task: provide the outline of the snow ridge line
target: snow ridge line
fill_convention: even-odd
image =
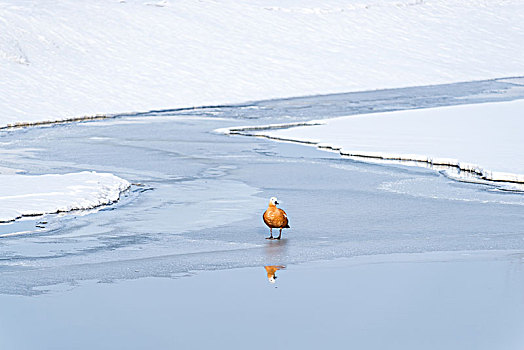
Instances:
[[[248,103],[241,104],[230,104],[218,105],[196,106],[175,108],[169,109],[151,110],[140,112],[130,112],[89,115],[76,117],[70,117],[61,119],[29,122],[22,122],[10,123],[4,126],[0,126],[0,130],[49,125],[96,120],[110,119],[126,117],[142,116],[150,114],[161,113],[172,113],[186,111],[227,108],[238,108],[251,106],[254,104]]]
[[[8,124],[4,126],[0,126],[0,130],[12,129],[28,127],[40,126],[58,124],[63,124],[67,123],[85,121],[107,119],[116,117],[111,115],[96,115],[94,116],[89,116],[75,117],[62,119],[52,120],[33,122],[17,122],[13,124]]]

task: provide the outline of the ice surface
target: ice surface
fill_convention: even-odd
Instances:
[[[244,106],[151,113],[140,118],[130,117],[36,128],[14,129],[0,134],[4,167],[22,169],[28,174],[67,173],[89,170],[112,173],[135,184],[118,202],[85,215],[81,212],[37,218],[30,224],[3,224],[2,233],[31,231],[31,234],[7,236],[0,239],[0,293],[31,295],[42,293],[54,284],[73,285],[83,280],[110,281],[156,276],[171,277],[195,271],[259,266],[266,284],[264,265],[284,265],[343,257],[417,252],[499,250],[504,251],[524,249],[522,234],[524,196],[518,193],[498,191],[494,186],[459,182],[424,168],[364,163],[341,157],[337,154],[291,143],[273,142],[262,138],[231,136],[210,132],[216,129],[248,124],[259,125],[303,122],[316,118],[413,107],[413,103],[426,106],[477,101],[478,94],[499,100],[514,95],[515,89],[495,81],[488,82],[267,101]],[[264,239],[269,233],[261,217],[271,196],[277,196],[290,219],[292,228],[284,231],[282,242],[269,242]]]
[[[524,3],[519,0],[464,0],[459,2],[452,0],[415,1],[411,0],[349,1],[330,0],[319,3],[315,1],[204,1],[190,0],[168,1],[117,1],[97,0],[85,2],[57,1],[8,1],[0,3],[0,125],[60,119],[90,115],[228,103],[282,97],[365,90],[391,87],[414,86],[505,77],[521,76],[524,70]]]
[[[464,177],[468,178],[473,173],[486,180],[524,183],[524,164],[522,157],[524,142],[521,133],[524,128],[524,99],[515,101],[433,108],[370,114],[364,114],[310,122],[309,125],[289,128],[275,127],[266,128],[259,126],[243,129],[243,133],[283,140],[314,144],[320,148],[335,150],[345,156],[385,160],[397,160],[405,164],[409,161],[416,165],[449,166],[456,167],[464,172]],[[239,132],[240,128],[231,128],[231,132]]]
[[[63,212],[80,209],[88,209],[118,201],[121,192],[129,188],[130,184],[125,180],[109,173],[81,172],[61,175],[51,174],[34,176],[24,175],[0,175],[0,222],[12,221],[23,216],[32,216],[50,213]]]

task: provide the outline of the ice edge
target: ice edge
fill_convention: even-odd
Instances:
[[[524,174],[518,174],[502,172],[486,169],[476,164],[461,161],[451,158],[438,158],[415,154],[399,154],[383,152],[369,152],[354,150],[347,150],[332,144],[319,142],[310,140],[304,140],[271,136],[256,132],[282,129],[286,129],[301,126],[313,126],[325,124],[322,120],[300,123],[274,124],[259,126],[251,126],[226,128],[216,129],[215,132],[224,134],[257,137],[264,138],[282,142],[287,142],[303,144],[314,146],[320,149],[339,153],[342,157],[357,158],[360,160],[372,159],[381,161],[395,161],[400,163],[411,162],[416,166],[425,167],[428,165],[432,167],[450,167],[455,168],[470,175],[472,174],[482,180],[494,182],[499,182],[519,184],[524,184]]]
[[[125,179],[119,178],[121,180],[118,187],[106,194],[106,197],[101,199],[98,203],[91,205],[82,205],[74,206],[70,208],[66,209],[60,209],[49,211],[44,210],[40,212],[36,212],[18,215],[9,219],[4,219],[0,218],[0,223],[10,223],[22,218],[27,217],[34,217],[51,214],[67,213],[76,211],[97,209],[104,206],[108,206],[117,203],[121,198],[122,194],[129,190],[132,184]],[[100,174],[106,174],[105,172]],[[111,174],[109,175],[116,176]]]

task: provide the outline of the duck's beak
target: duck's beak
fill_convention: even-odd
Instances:
[[[279,202],[277,201],[275,201],[275,204],[279,204]]]

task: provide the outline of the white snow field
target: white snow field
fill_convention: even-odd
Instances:
[[[252,135],[268,137],[280,140],[310,143],[322,148],[338,150],[343,156],[364,157],[375,159],[405,161],[414,161],[414,165],[453,166],[467,172],[457,175],[470,178],[472,173],[484,180],[524,183],[524,161],[522,152],[524,148],[524,139],[521,134],[524,129],[524,99],[516,101],[455,106],[357,115],[313,121],[306,126],[298,126],[284,129],[280,126],[269,126],[264,130],[263,126],[226,129],[219,129],[218,132],[246,133]]]
[[[517,76],[524,74],[524,2],[520,0],[329,0],[321,2],[309,0],[219,1],[203,0],[129,1],[103,0],[81,1],[53,0],[2,0],[0,4],[0,127],[21,122],[34,122],[104,114],[240,102],[271,98],[376,89]]]
[[[118,200],[121,192],[127,189],[130,185],[128,181],[108,173],[82,172],[62,175],[52,174],[32,176],[26,175],[0,175],[0,222],[8,222],[24,216],[63,212],[80,209],[89,209],[112,203]]]
[[[0,0],[0,129],[9,126],[127,112],[234,103],[273,98],[424,85],[505,77],[522,76],[524,72],[524,3],[520,0],[385,0],[353,1],[330,0],[321,3],[310,0],[249,1],[173,0],[103,0],[83,1],[49,0],[36,1]],[[82,173],[78,174],[36,176],[2,175],[0,179],[0,221],[11,220],[20,216],[93,207],[116,200],[120,191],[130,185],[126,181],[107,174]],[[478,133],[489,143],[494,137],[485,134],[505,125],[496,121],[493,128]],[[437,123],[450,130],[456,120],[450,117]],[[464,160],[491,167],[484,159],[467,156]],[[462,131],[476,138],[464,122]]]

